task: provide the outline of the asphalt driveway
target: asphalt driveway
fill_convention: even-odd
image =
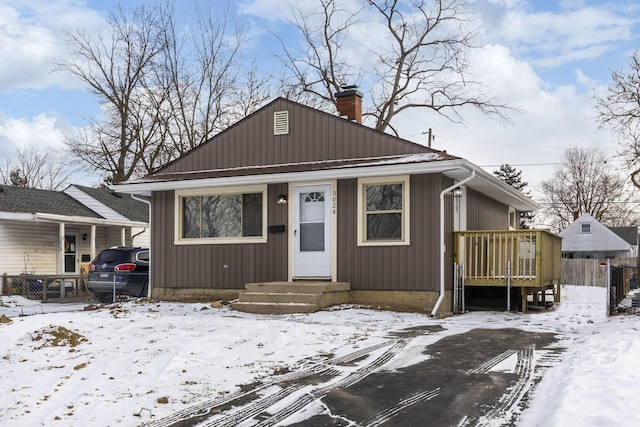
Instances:
[[[263,426],[284,425],[320,427],[331,426],[478,426],[515,425],[519,407],[523,407],[547,367],[553,364],[561,350],[554,346],[556,338],[553,334],[529,332],[517,329],[475,329],[468,332],[429,340],[443,328],[435,326],[409,329],[391,334],[386,342],[339,357],[326,356],[306,363],[303,368],[275,376],[262,383],[248,385],[238,392],[199,404],[154,422],[152,426]],[[398,363],[398,359],[408,361],[414,359],[414,363]]]

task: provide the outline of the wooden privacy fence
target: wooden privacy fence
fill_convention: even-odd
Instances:
[[[561,264],[562,280],[564,284],[607,287],[607,278],[606,259],[562,259]],[[630,279],[636,274],[637,266],[637,258],[615,258],[610,260],[611,267],[625,267],[622,277],[623,282],[628,284]]]

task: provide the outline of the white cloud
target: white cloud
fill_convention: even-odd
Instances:
[[[595,88],[597,86],[598,82],[594,79],[593,79],[586,75],[584,71],[582,69],[578,68],[579,69],[576,69],[574,73],[576,77],[576,83],[581,86],[587,88],[591,90]]]
[[[69,127],[65,122],[58,118],[42,113],[30,119],[16,118],[5,118],[0,115],[0,145],[2,149],[0,152],[0,158],[5,158],[12,155],[17,148],[34,147],[42,151],[51,151],[55,152],[62,151],[65,147],[64,140],[64,136]]]
[[[67,75],[52,72],[52,61],[66,54],[64,31],[74,31],[79,26],[90,28],[97,27],[102,20],[97,11],[89,9],[84,2],[73,0],[34,0],[30,1],[0,0],[0,92],[15,89],[40,89],[52,86],[70,87],[78,84]]]
[[[514,57],[506,47],[498,45],[487,45],[473,55],[471,59],[481,81],[496,94],[499,102],[518,108],[518,112],[508,113],[510,123],[502,124],[471,108],[464,110],[463,115],[466,124],[455,124],[429,110],[414,111],[397,118],[396,128],[402,130],[402,136],[410,140],[426,143],[425,132],[431,127],[435,136],[433,147],[467,159],[480,166],[497,165],[508,163],[523,171],[523,179],[529,182],[535,197],[540,195],[538,191],[540,182],[549,178],[553,172],[556,163],[561,161],[564,149],[573,146],[600,148],[613,155],[616,147],[607,131],[599,129],[594,119],[594,100],[570,85],[557,87],[549,85],[538,76],[529,64]],[[588,79],[578,76],[579,83],[584,84]],[[498,169],[493,166],[488,170]]]
[[[531,11],[526,4],[519,3],[514,8],[509,8],[504,12],[502,21],[487,31],[487,37],[500,41],[526,57],[535,64],[546,67],[554,67],[577,60],[599,58],[617,44],[633,40],[633,26],[638,22],[615,9],[603,5],[599,7],[589,7],[556,11]]]

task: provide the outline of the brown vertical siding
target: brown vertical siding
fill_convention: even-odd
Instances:
[[[154,287],[165,288],[193,288],[242,289],[247,282],[266,281],[287,281],[287,233],[269,233],[267,243],[259,244],[195,245],[174,245],[174,191],[153,193],[152,232],[152,281]],[[279,194],[287,194],[287,184],[277,184],[268,186],[268,225],[287,225],[287,206],[276,206],[276,199]]]
[[[470,189],[467,193],[467,230],[504,230],[508,229],[508,206]]]
[[[432,151],[424,146],[392,136],[329,114],[280,98],[222,132],[164,168],[162,172],[190,171],[311,161],[417,153]],[[289,135],[273,135],[273,115],[275,111],[289,111]]]
[[[439,287],[440,254],[439,241],[439,220],[440,216],[439,199],[440,191],[452,182],[438,174],[410,176],[410,234],[411,244],[407,246],[369,247],[357,246],[356,215],[357,179],[339,180],[338,187],[338,281],[350,282],[353,290],[437,291]],[[451,236],[453,208],[451,199],[446,198],[446,235]],[[452,262],[452,252],[447,252],[448,264]],[[446,247],[452,247],[452,239],[448,238]]]

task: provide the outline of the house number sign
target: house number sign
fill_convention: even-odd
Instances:
[[[337,210],[337,191],[335,190],[333,190],[331,194],[331,210],[332,214],[336,214]]]

